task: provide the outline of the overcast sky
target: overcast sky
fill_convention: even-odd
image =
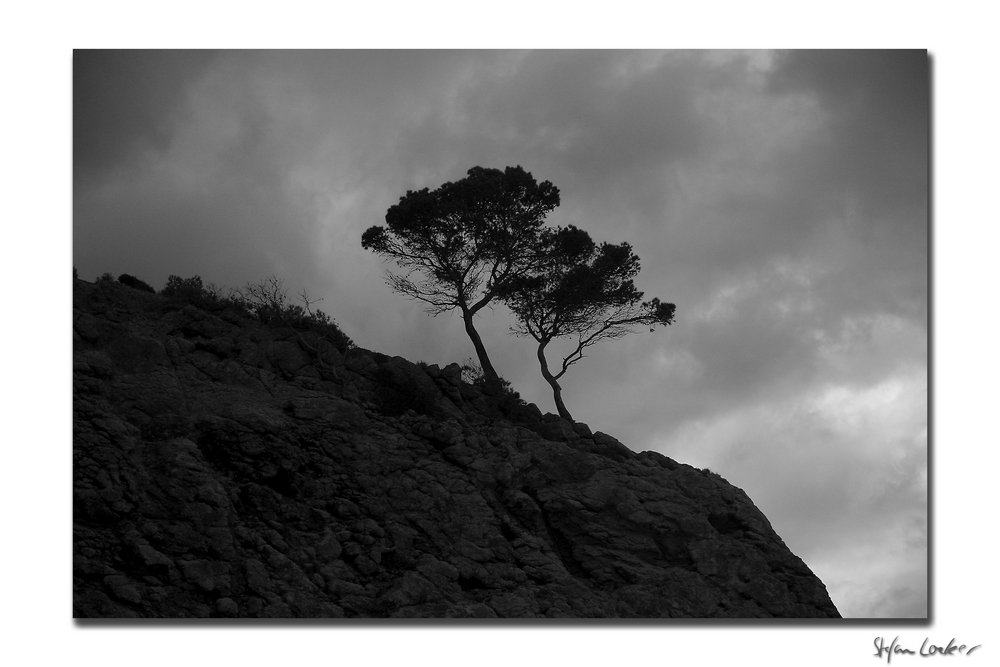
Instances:
[[[475,356],[458,315],[432,317],[384,284],[386,265],[359,240],[406,191],[460,179],[470,167],[520,166],[560,188],[562,202],[549,221],[584,228],[598,241],[630,242],[641,260],[638,289],[678,305],[675,325],[598,344],[562,380],[566,405],[576,418],[640,451],[653,449],[685,463],[713,469],[748,493],[785,541],[824,581],[844,617],[921,617],[927,615],[928,61],[924,51],[845,52],[455,51],[76,52],[74,58],[73,259],[82,279],[129,272],[160,289],[170,273],[235,287],[275,273],[293,293],[305,288],[359,346],[441,365]],[[509,336],[510,314],[500,307],[476,322],[498,371],[541,410],[555,412],[550,390],[538,372],[532,341]]]

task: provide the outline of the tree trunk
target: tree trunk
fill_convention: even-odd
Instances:
[[[484,374],[489,379],[498,380],[499,376],[492,365],[480,336],[474,326],[473,321],[474,314],[467,310],[463,309],[463,318],[466,330],[468,335],[472,341]]]
[[[548,341],[539,343],[537,351],[537,355],[543,377],[551,386],[553,390],[555,404],[558,412],[561,417],[570,421],[574,421],[571,415],[566,408],[561,395],[561,387],[556,379],[549,370],[547,362],[544,353],[544,349]]]

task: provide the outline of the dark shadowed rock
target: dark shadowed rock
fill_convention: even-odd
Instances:
[[[745,493],[721,478],[652,452],[635,453],[611,436],[520,404],[501,412],[492,396],[462,382],[459,365],[424,367],[356,348],[321,358],[292,330],[272,330],[232,312],[209,312],[117,284],[93,285],[77,281],[74,303],[74,612],[77,617],[524,618],[638,617],[839,617],[821,581],[788,549]]]

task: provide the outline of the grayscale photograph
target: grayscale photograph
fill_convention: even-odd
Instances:
[[[393,626],[518,623],[541,627],[574,621],[707,619],[807,619],[825,629],[849,619],[929,619],[930,63],[927,50],[74,50],[72,54],[72,606],[75,619],[286,619],[346,626],[354,618]]]

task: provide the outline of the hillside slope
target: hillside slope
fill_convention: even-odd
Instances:
[[[207,309],[112,283],[77,282],[74,294],[74,616],[80,617],[840,617],[820,580],[788,549],[744,492],[717,476],[651,452],[635,453],[613,438],[463,383],[459,366],[429,367],[356,348],[337,347],[293,329],[268,327],[226,308]]]

